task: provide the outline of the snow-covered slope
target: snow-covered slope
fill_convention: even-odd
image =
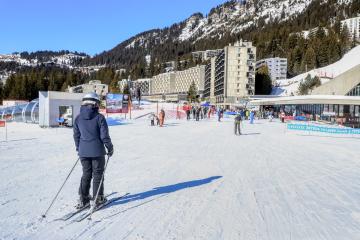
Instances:
[[[78,59],[85,58],[85,56],[83,55],[79,55],[72,53],[68,53],[68,54],[49,56],[48,55],[46,60],[39,60],[39,59],[35,57],[30,59],[22,58],[20,54],[0,54],[0,62],[15,62],[21,65],[22,66],[35,66],[42,63],[52,63],[60,65],[64,65],[70,67],[72,67],[74,61]]]
[[[298,95],[298,88],[300,83],[305,80],[306,76],[310,74],[312,77],[317,76],[322,80],[322,84],[330,80],[328,79],[334,78],[343,73],[360,64],[360,46],[357,46],[344,55],[344,57],[337,62],[322,68],[312,70],[308,72],[301,74],[290,79],[284,80],[277,80],[278,87],[273,87],[272,95],[288,96],[292,95]]]
[[[10,142],[0,141],[0,239],[7,240],[57,239],[156,240],[182,239],[231,240],[319,240],[360,239],[360,164],[358,156],[359,139],[305,136],[283,131],[285,126],[277,122],[260,121],[252,125],[245,122],[242,136],[233,136],[233,121],[219,122],[215,121],[167,121],[164,128],[150,127],[148,121],[129,121],[123,125],[110,127],[110,132],[115,148],[115,154],[110,160],[105,178],[105,192],[130,192],[126,199],[117,201],[108,208],[95,213],[91,222],[86,220],[80,223],[53,221],[58,217],[71,210],[76,201],[82,167],[77,166],[46,219],[39,222],[40,216],[46,209],[77,158],[73,144],[72,129],[42,129],[35,125],[10,123],[8,127]],[[0,138],[4,137],[4,131],[0,130]]]
[[[258,1],[248,0],[246,1],[229,1],[212,9],[208,16],[204,16],[200,13],[193,14],[191,17],[182,22],[161,30],[155,30],[143,33],[136,36],[128,41],[126,47],[129,48],[136,46],[141,46],[145,47],[151,42],[155,40],[160,42],[160,43],[170,38],[171,35],[175,35],[173,41],[183,41],[188,40],[195,42],[203,38],[217,38],[222,36],[226,33],[237,33],[249,27],[257,24],[260,18],[266,22],[277,19],[280,21],[284,21],[293,16],[302,12],[308,7],[312,0],[284,0]]]

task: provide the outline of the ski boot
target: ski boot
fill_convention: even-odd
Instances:
[[[95,205],[98,206],[105,203],[106,201],[107,203],[107,198],[103,195],[99,195],[95,202]]]
[[[90,208],[95,208],[95,209],[103,204],[107,202],[107,198],[103,195],[99,195],[97,199],[96,200],[94,199],[93,198],[90,202]]]
[[[80,197],[76,206],[74,207],[77,209],[81,209],[86,207],[89,206],[91,197],[89,194],[88,196],[84,197],[85,196],[80,196]]]

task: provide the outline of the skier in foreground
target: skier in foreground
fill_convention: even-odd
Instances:
[[[107,201],[104,195],[104,189],[103,184],[99,186],[104,170],[106,150],[105,149],[106,146],[108,156],[111,157],[113,153],[113,146],[109,135],[108,126],[105,117],[98,112],[99,108],[100,100],[96,93],[89,93],[84,96],[82,100],[82,104],[79,115],[75,119],[73,130],[73,134],[76,148],[81,161],[83,173],[80,184],[79,191],[80,198],[77,206],[75,207],[79,209],[89,205],[91,198],[89,194],[91,180],[93,177],[93,196],[95,197],[99,187],[100,187],[98,198],[93,200],[96,206]]]

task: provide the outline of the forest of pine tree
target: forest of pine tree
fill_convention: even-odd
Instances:
[[[32,67],[21,68],[17,73],[10,76],[7,80],[5,86],[1,87],[3,99],[15,99],[32,100],[38,97],[38,91],[65,91],[70,86],[74,86],[86,83],[90,80],[97,79],[110,86],[110,91],[115,92],[119,92],[117,82],[126,76],[118,74],[114,68],[104,68],[95,73],[90,75],[66,68],[54,67],[39,66],[34,68]]]
[[[187,96],[188,101],[192,103],[193,102],[197,102],[198,98],[197,100],[197,88],[195,83],[193,81],[189,88]]]
[[[255,76],[255,95],[268,95],[271,93],[272,87],[272,82],[271,78],[269,74],[268,67],[266,66],[262,66],[264,67],[260,67]]]

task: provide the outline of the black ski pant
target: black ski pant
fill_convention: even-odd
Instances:
[[[234,127],[235,135],[239,134],[240,136],[241,134],[241,130],[240,126],[241,122],[239,121],[235,121],[235,127],[234,125],[235,129]]]
[[[83,197],[87,197],[89,194],[89,192],[91,184],[91,180],[93,177],[93,197],[95,197],[99,187],[100,183],[104,170],[105,160],[105,156],[100,156],[102,157],[85,157],[87,158],[82,157],[80,158],[82,166],[83,173],[79,189],[79,195]],[[102,184],[99,191],[99,196],[104,194],[104,187],[103,182]]]

